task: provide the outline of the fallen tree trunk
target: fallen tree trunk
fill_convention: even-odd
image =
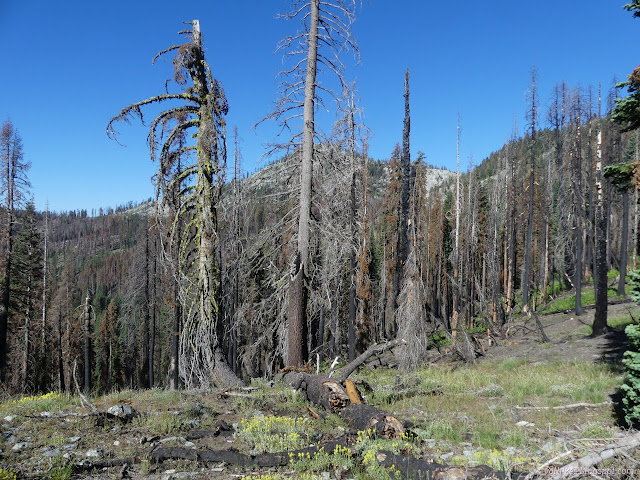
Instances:
[[[561,467],[552,469],[554,476],[547,477],[551,480],[559,480],[578,476],[583,472],[598,464],[625,452],[627,450],[640,446],[640,433],[635,433],[624,437],[613,444],[608,445],[598,451],[580,458]]]
[[[313,455],[321,452],[330,453],[334,451],[337,446],[348,447],[345,438],[291,452],[267,453],[252,456],[229,450],[198,450],[183,448],[155,448],[150,455],[154,462],[159,463],[169,460],[185,460],[206,463],[221,463],[248,468],[257,467],[269,468],[286,466],[292,461],[298,458],[300,454]],[[462,479],[471,480],[476,479],[490,480],[506,479],[505,473],[494,470],[486,466],[471,467],[449,466],[441,463],[437,463],[393,453],[389,451],[380,451],[375,455],[378,463],[387,468],[393,467],[401,474],[401,478],[414,480],[431,479],[451,480]],[[519,474],[513,477],[513,479],[522,478]]]
[[[329,412],[341,415],[351,427],[358,431],[373,429],[377,435],[386,438],[399,438],[407,431],[405,422],[391,414],[364,404],[362,398],[354,382],[347,380],[349,376],[370,357],[375,354],[406,343],[402,338],[382,344],[375,344],[370,347],[361,355],[342,369],[336,379],[325,376],[295,371],[286,372],[282,378],[284,383],[303,393],[308,401],[324,408]]]
[[[321,451],[330,453],[334,451],[337,446],[346,446],[346,439],[343,438],[338,440],[326,442],[321,445],[312,446],[291,452],[265,453],[254,455],[243,454],[234,450],[197,450],[188,448],[176,447],[162,447],[154,449],[149,453],[154,462],[159,463],[169,460],[184,460],[197,461],[207,463],[224,463],[236,466],[247,467],[272,467],[285,466],[293,459],[298,458],[298,454],[315,454]]]
[[[406,422],[400,419],[395,416],[370,405],[358,404],[350,404],[339,413],[346,420],[350,427],[358,431],[364,431],[373,430],[377,436],[384,438],[391,439],[401,438],[406,431],[407,427]]]

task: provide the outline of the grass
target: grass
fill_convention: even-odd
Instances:
[[[44,412],[58,412],[73,406],[79,405],[78,399],[67,394],[63,394],[58,392],[51,392],[41,395],[27,396],[16,399],[12,399],[0,404],[0,415],[3,416],[20,414],[35,415]]]
[[[554,436],[547,433],[555,430],[566,431],[578,427],[583,429],[582,435],[611,432],[617,429],[610,407],[605,405],[580,412],[565,410],[516,410],[515,406],[531,406],[550,407],[580,402],[595,403],[605,402],[622,382],[622,378],[605,365],[573,361],[539,362],[533,363],[521,358],[498,361],[485,360],[475,365],[465,365],[457,368],[434,366],[414,372],[425,385],[438,384],[444,391],[444,395],[424,395],[388,403],[385,397],[379,398],[374,394],[371,402],[413,422],[422,441],[435,441],[436,454],[451,451],[455,453],[451,463],[471,465],[477,460],[460,453],[466,449],[461,444],[471,444],[476,456],[488,465],[523,464],[526,469],[546,461],[536,452]],[[359,376],[384,388],[377,388],[375,392],[394,386],[398,371],[377,370],[373,372],[360,372]],[[521,420],[534,424],[533,428],[517,427],[516,423]],[[518,449],[515,453],[507,448]]]
[[[558,298],[547,303],[539,313],[544,315],[562,312],[575,308],[575,302],[576,298],[574,293]],[[593,304],[595,303],[595,294],[593,288],[584,286],[582,290],[581,296],[582,306]],[[608,288],[608,298],[614,300],[624,298],[623,296],[618,296],[617,292],[617,288]]]

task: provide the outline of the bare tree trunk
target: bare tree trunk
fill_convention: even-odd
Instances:
[[[141,385],[146,388],[152,388],[151,380],[152,370],[152,365],[150,351],[150,327],[151,305],[150,278],[151,274],[150,269],[149,227],[148,220],[145,230],[145,262],[144,266],[145,270],[144,274],[145,278],[144,319],[142,337],[142,368],[140,374]]]
[[[179,287],[177,282],[174,283],[174,300],[175,304],[173,314],[172,332],[171,341],[171,351],[169,369],[169,390],[177,390],[179,387],[179,370],[178,366],[179,358],[179,343],[180,327],[182,311],[179,295]]]
[[[354,113],[352,109],[349,115],[349,147],[351,180],[350,187],[350,228],[351,238],[350,261],[351,279],[349,291],[349,312],[348,335],[348,360],[351,361],[355,359],[355,332],[357,300],[356,297],[356,285],[357,263],[356,259],[357,241],[357,233],[356,218],[357,214],[356,195],[356,175],[355,152],[355,128]]]
[[[310,233],[310,218],[312,187],[312,164],[314,152],[314,135],[315,131],[314,116],[314,107],[318,50],[319,0],[311,0],[310,5],[307,63],[303,119],[303,138],[301,166],[300,209],[298,224],[298,243],[296,256],[292,265],[290,289],[287,364],[291,366],[300,366],[305,360],[303,349],[306,337],[304,329],[307,321],[306,315],[307,301],[307,281],[309,257]]]
[[[460,213],[461,207],[460,172],[460,137],[461,131],[460,120],[458,117],[457,130],[457,156],[456,185],[455,210],[455,221],[453,261],[453,306],[451,324],[452,335],[455,342],[457,332],[461,305],[460,268],[461,257],[460,250]]]
[[[523,301],[523,310],[530,310],[530,291],[532,264],[533,232],[534,195],[535,183],[536,140],[537,104],[537,92],[536,75],[535,70],[532,70],[531,103],[531,107],[529,112],[530,128],[530,164],[528,186],[528,193],[529,197],[528,204],[528,214],[524,253],[525,261],[522,283]]]
[[[582,185],[582,156],[581,133],[581,111],[580,92],[577,92],[577,114],[576,125],[577,129],[576,134],[576,142],[574,154],[574,187],[575,191],[574,196],[574,206],[575,210],[574,221],[575,263],[574,277],[573,281],[575,288],[575,315],[583,315],[584,311],[582,305],[581,293],[583,268],[583,216]]]
[[[410,116],[409,93],[409,68],[405,74],[404,88],[405,112],[403,130],[403,145],[401,161],[402,169],[401,210],[400,225],[399,246],[398,250],[399,254],[399,263],[396,267],[399,268],[399,277],[403,278],[403,267],[408,258],[409,252],[408,227],[411,190],[411,172],[410,149]]]
[[[607,250],[606,221],[604,203],[603,167],[602,162],[602,130],[599,130],[597,138],[596,179],[596,210],[595,214],[596,218],[596,270],[595,274],[596,286],[596,299],[595,314],[592,329],[592,337],[603,334],[607,326],[607,309],[608,305],[607,294],[607,274],[608,270],[607,257]]]
[[[89,295],[87,294],[83,308],[84,336],[84,393],[87,394],[91,391],[91,340],[92,336],[91,327],[92,329],[91,320],[91,308]]]

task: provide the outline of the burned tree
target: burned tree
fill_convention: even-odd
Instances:
[[[291,262],[289,293],[287,365],[299,365],[305,360],[304,349],[307,320],[308,280],[310,276],[310,240],[311,236],[312,168],[316,140],[320,135],[315,123],[315,107],[323,105],[321,92],[327,93],[335,98],[335,94],[325,87],[320,87],[316,79],[318,68],[323,67],[337,76],[343,86],[343,65],[338,54],[347,48],[357,53],[357,47],[351,33],[351,25],[354,20],[355,0],[314,0],[304,1],[294,0],[291,12],[280,17],[287,19],[301,19],[302,29],[294,35],[285,37],[280,43],[278,49],[284,52],[285,58],[294,57],[293,66],[281,72],[282,82],[281,96],[272,113],[265,118],[278,120],[283,130],[291,130],[292,125],[301,121],[300,130],[284,143],[275,146],[280,148],[301,150],[299,208],[297,227],[297,246]]]
[[[158,54],[154,59],[173,51],[174,80],[181,88],[180,93],[165,93],[128,106],[109,122],[106,134],[115,139],[114,123],[137,115],[142,121],[142,107],[157,103],[173,103],[172,107],[160,113],[150,125],[149,143],[151,158],[160,160],[157,178],[158,196],[170,197],[175,185],[181,184],[180,201],[171,225],[183,224],[187,226],[177,235],[181,229],[170,229],[169,248],[179,252],[175,271],[180,281],[180,296],[185,308],[185,323],[181,337],[179,371],[186,387],[207,387],[213,384],[234,384],[239,382],[224,360],[217,333],[219,268],[216,256],[217,228],[217,206],[220,185],[218,179],[226,160],[226,123],[224,118],[228,111],[228,105],[221,83],[214,78],[209,65],[205,60],[199,21],[194,19],[191,30],[179,32],[188,38],[184,44],[171,46]],[[195,144],[182,145],[180,141],[188,132],[192,132],[196,140]],[[180,161],[185,162],[177,169]]]

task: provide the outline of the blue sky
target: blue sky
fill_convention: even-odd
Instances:
[[[242,143],[244,169],[251,173],[262,166],[258,161],[277,130],[273,122],[250,128],[270,111],[278,93],[277,73],[282,66],[282,56],[274,53],[279,39],[297,30],[297,23],[274,19],[277,14],[288,11],[289,1],[271,0],[185,2],[113,0],[108,2],[0,0],[0,51],[3,65],[0,77],[0,122],[10,117],[23,137],[26,158],[32,162],[30,177],[37,208],[57,210],[95,209],[143,200],[155,194],[150,179],[155,170],[146,147],[147,129],[137,123],[120,125],[122,147],[105,136],[106,123],[126,105],[163,92],[165,78],[170,77],[170,62],[150,63],[155,53],[178,42],[183,20],[200,19],[207,58],[217,78],[223,82],[230,106],[227,125],[238,127]],[[543,112],[554,84],[563,80],[573,85],[609,87],[615,75],[621,81],[640,61],[637,47],[640,36],[640,22],[621,8],[625,1],[566,0],[458,2],[405,0],[369,0],[359,8],[354,33],[361,50],[360,66],[346,58],[348,78],[357,80],[366,123],[372,131],[369,154],[376,159],[388,158],[396,142],[401,141],[403,112],[403,76],[406,68],[411,68],[411,147],[413,159],[418,150],[425,152],[430,163],[455,169],[457,115],[462,117],[462,162],[466,167],[472,154],[475,164],[499,148],[510,135],[515,114],[522,133],[531,65],[536,64]]]

